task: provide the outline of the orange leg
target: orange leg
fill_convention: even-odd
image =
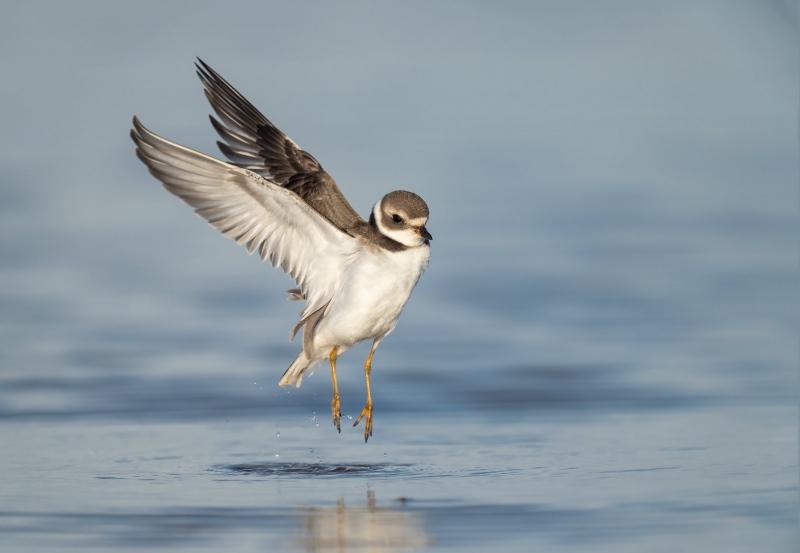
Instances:
[[[373,425],[372,421],[373,403],[371,397],[370,378],[372,357],[377,346],[377,340],[373,345],[364,366],[364,369],[366,381],[367,399],[365,406],[361,413],[355,422],[353,426],[357,426],[361,419],[366,416],[364,432],[365,436],[365,443],[372,434]]]
[[[336,371],[336,362],[338,350],[338,346],[331,349],[329,356],[333,386],[333,397],[331,406],[332,412],[333,422],[339,432],[341,432],[340,425],[341,412],[340,411],[340,399]]]

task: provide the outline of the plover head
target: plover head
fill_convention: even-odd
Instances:
[[[408,247],[420,246],[432,238],[425,226],[429,216],[429,208],[422,198],[411,192],[400,190],[391,192],[378,201],[373,208],[372,218],[380,232],[385,236]]]

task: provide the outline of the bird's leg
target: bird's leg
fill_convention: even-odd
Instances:
[[[332,411],[333,422],[339,432],[341,432],[340,425],[341,412],[340,411],[340,397],[338,389],[338,385],[336,371],[336,362],[338,350],[338,346],[332,348],[329,354],[333,386],[333,395],[331,407]]]
[[[357,426],[361,419],[366,416],[364,432],[366,443],[372,434],[372,419],[373,403],[371,398],[370,381],[371,363],[374,352],[377,346],[377,341],[375,341],[364,365],[364,369],[366,381],[367,399],[364,409],[355,422],[353,426]]]

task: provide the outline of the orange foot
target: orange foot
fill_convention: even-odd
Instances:
[[[333,397],[331,407],[332,413],[333,423],[339,432],[341,432],[340,423],[341,416],[340,407],[340,399],[338,394],[334,394]]]
[[[373,406],[371,401],[368,401],[365,406],[361,413],[353,425],[354,427],[358,425],[362,418],[366,416],[365,423],[364,431],[365,439],[365,443],[367,442],[372,433],[373,426],[372,421],[372,416]]]

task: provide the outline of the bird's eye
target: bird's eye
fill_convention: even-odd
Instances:
[[[399,215],[395,214],[392,216],[392,220],[396,223],[400,223],[402,222],[402,218]]]

